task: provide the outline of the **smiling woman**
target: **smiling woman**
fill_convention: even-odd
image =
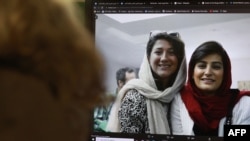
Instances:
[[[193,77],[194,82],[197,88],[201,90],[201,92],[205,95],[215,95],[217,90],[218,90],[223,80],[223,75],[224,69],[222,59],[220,55],[216,53],[214,53],[206,56],[198,62],[197,63],[194,68]]]
[[[132,133],[140,133],[163,134],[170,134],[170,130],[169,123],[167,119],[168,111],[170,101],[172,100],[175,94],[177,94],[184,84],[186,79],[186,64],[184,48],[184,44],[181,39],[166,32],[162,31],[151,35],[148,41],[145,53],[139,72],[139,79],[133,79],[126,83],[123,87],[118,94],[117,98],[112,108],[107,127],[107,131],[113,132]]]
[[[243,124],[250,125],[250,91],[240,91],[236,89],[231,89],[231,64],[230,59],[227,53],[224,49],[221,44],[215,41],[207,41],[198,46],[195,50],[192,55],[189,63],[188,76],[188,81],[186,86],[182,90],[180,94],[177,94],[172,103],[171,108],[171,119],[173,130],[173,134],[180,135],[213,136],[223,136],[223,130],[225,124],[229,124],[238,125]]]

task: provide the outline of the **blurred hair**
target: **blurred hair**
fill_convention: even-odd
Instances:
[[[98,105],[104,101],[104,86],[103,82],[104,72],[104,65],[98,52],[95,47],[93,38],[81,22],[83,17],[79,12],[71,0],[0,0],[0,69],[11,69],[22,73],[31,75],[40,80],[50,87],[53,98],[65,107],[65,111],[75,110],[80,115],[84,117],[85,115],[80,112],[82,111],[90,111],[97,105]],[[72,126],[79,126],[82,124],[75,120]],[[79,118],[79,122],[81,122],[82,118]]]
[[[83,97],[87,99],[84,103],[87,105],[94,101],[96,102],[100,100],[98,95],[103,91],[103,84],[101,84],[103,75],[103,65],[95,49],[93,40],[87,31],[79,21],[80,21],[76,15],[76,12],[72,6],[72,2],[67,0],[25,0],[25,2],[21,0],[9,0],[11,1],[0,0],[0,55],[1,67],[5,66],[22,72],[31,74],[41,79],[50,85],[54,92],[55,99],[64,101],[70,97],[75,98]],[[93,95],[89,94],[92,91],[98,91]]]

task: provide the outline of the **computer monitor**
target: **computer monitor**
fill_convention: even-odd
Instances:
[[[137,69],[140,67],[148,40],[150,31],[157,30],[172,32],[179,32],[185,44],[186,57],[188,62],[194,49],[203,42],[213,40],[220,42],[224,47],[230,57],[232,66],[232,88],[236,88],[250,90],[249,79],[250,81],[250,68],[249,64],[250,58],[249,54],[250,50],[250,44],[249,40],[250,34],[250,3],[245,1],[240,2],[230,1],[192,1],[188,2],[180,1],[139,1],[117,0],[85,0],[86,8],[87,25],[89,29],[93,34],[95,38],[96,46],[103,56],[106,66],[106,71],[105,82],[108,93],[114,94],[117,86],[115,76],[117,70],[122,67],[131,67]],[[105,140],[105,137],[116,139],[120,137],[129,140],[135,140],[155,138],[165,140],[200,140],[201,138],[207,140],[223,140],[223,137],[213,137],[162,135],[156,135],[142,134],[140,135],[132,134],[108,133],[98,132],[92,132],[92,140],[98,140],[98,138]]]

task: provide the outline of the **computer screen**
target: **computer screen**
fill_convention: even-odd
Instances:
[[[94,35],[97,49],[100,51],[104,59],[106,67],[105,81],[107,93],[115,96],[115,91],[117,90],[116,71],[121,68],[128,67],[133,68],[137,74],[142,62],[150,32],[156,30],[170,32],[178,32],[185,45],[186,58],[188,63],[192,53],[201,43],[212,40],[217,41],[222,44],[231,59],[232,71],[232,83],[231,88],[237,88],[241,90],[250,90],[250,67],[249,63],[250,59],[250,43],[249,39],[250,35],[250,2],[244,1],[168,1],[143,1],[113,0],[85,0],[86,6],[87,26]],[[143,134],[139,135],[131,134],[123,135],[121,134],[93,131],[92,136],[92,140],[105,140],[107,138],[130,140],[152,139],[159,140],[199,140],[202,138],[206,140],[223,140],[223,137],[176,136],[172,135],[155,135]]]

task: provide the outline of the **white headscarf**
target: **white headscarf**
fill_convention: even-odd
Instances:
[[[136,89],[139,93],[146,97],[147,109],[147,113],[149,125],[150,133],[153,134],[170,134],[169,123],[168,125],[167,114],[166,110],[163,106],[161,102],[165,103],[169,103],[177,93],[178,93],[185,83],[186,79],[186,58],[184,54],[184,56],[179,69],[178,73],[174,82],[172,86],[167,88],[163,92],[158,90],[153,77],[146,53],[145,53],[142,64],[141,65],[139,73],[139,79],[133,79],[129,81],[123,87],[118,94],[116,99],[112,107],[108,123],[106,129],[111,132],[120,132],[120,123],[118,117],[118,112],[121,106],[121,103],[123,98],[128,90],[132,89]]]

